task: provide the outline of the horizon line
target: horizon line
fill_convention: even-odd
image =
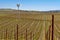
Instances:
[[[58,10],[52,10],[54,9],[50,10],[36,10],[30,9],[32,10],[26,9],[20,9],[18,10],[29,11],[60,11]],[[19,9],[11,8],[0,8],[0,10],[3,9],[9,9],[13,10],[17,10]]]

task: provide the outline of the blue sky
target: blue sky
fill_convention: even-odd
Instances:
[[[3,8],[8,8],[17,9],[16,4],[19,3],[21,4],[20,9],[23,10],[30,10],[43,11],[56,10],[60,10],[60,0],[18,0],[20,1],[16,0],[0,0],[0,9]]]

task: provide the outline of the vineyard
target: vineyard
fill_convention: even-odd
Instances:
[[[13,12],[11,11],[11,12],[5,12],[5,11],[4,12],[0,12],[0,40],[51,40],[51,28],[50,27],[52,26],[52,14],[44,14],[44,13],[40,13],[40,14],[38,13],[38,14],[37,13],[34,14],[33,12],[30,13],[30,12],[20,12],[20,17],[17,12],[14,12],[14,11]],[[60,19],[59,19],[60,18],[60,14],[56,13],[55,14],[53,13],[54,16],[54,40],[60,40]],[[50,31],[49,31],[50,28]],[[32,14],[33,13],[33,14]],[[50,32],[50,33],[49,32]]]

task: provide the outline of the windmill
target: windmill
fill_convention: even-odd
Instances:
[[[20,4],[17,4],[18,9],[19,11]]]

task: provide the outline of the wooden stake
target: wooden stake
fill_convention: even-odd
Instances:
[[[52,36],[51,40],[54,40],[54,15],[52,15]]]
[[[49,27],[49,40],[50,40],[51,30],[51,24]]]
[[[26,30],[26,40],[27,40],[27,28]]]
[[[18,40],[18,23],[17,25],[17,40]]]
[[[6,30],[6,40],[7,40],[7,28]]]

